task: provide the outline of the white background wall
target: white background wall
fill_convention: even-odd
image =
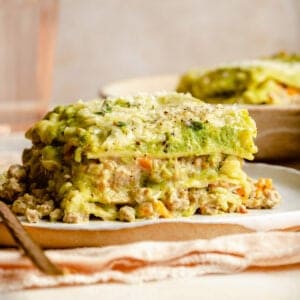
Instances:
[[[87,99],[95,97],[100,87],[108,82],[124,78],[147,75],[182,72],[193,66],[202,66],[227,61],[260,56],[270,54],[280,50],[296,51],[300,52],[300,0],[61,0],[54,73],[54,81],[52,98],[55,103],[62,102],[70,102],[80,98]]]

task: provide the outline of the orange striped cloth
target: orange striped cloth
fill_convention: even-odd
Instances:
[[[0,290],[4,291],[58,286],[103,283],[111,282],[136,283],[174,278],[183,278],[199,276],[206,274],[224,274],[241,272],[252,267],[266,268],[278,266],[297,265],[300,269],[300,232],[265,232],[224,236],[208,240],[197,240],[181,242],[142,242],[124,245],[99,248],[80,248],[64,250],[47,250],[46,254],[54,263],[67,270],[66,275],[56,277],[43,275],[32,266],[31,262],[16,249],[0,249]]]

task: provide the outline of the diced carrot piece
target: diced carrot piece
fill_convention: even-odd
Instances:
[[[248,212],[245,206],[243,205],[242,204],[239,208],[239,213],[247,213]]]
[[[139,205],[137,210],[139,217],[146,218],[152,217],[154,212],[153,204],[150,202],[144,202]]]
[[[259,189],[263,189],[265,185],[265,179],[263,178],[259,178],[256,184],[257,188]]]
[[[169,211],[161,201],[157,200],[153,202],[153,205],[155,210],[159,215],[159,216],[167,218],[170,218],[171,217],[171,213]]]
[[[271,189],[273,185],[272,183],[272,179],[268,178],[259,178],[256,184],[256,186],[259,190],[270,189]]]
[[[236,192],[236,193],[242,197],[246,196],[245,195],[245,189],[242,187],[241,187],[237,189]]]
[[[265,182],[265,188],[269,189],[272,188],[272,179],[268,178],[267,178]]]
[[[288,94],[292,96],[293,95],[300,94],[300,90],[296,88],[292,87],[287,87],[286,90]]]
[[[143,157],[138,159],[138,164],[139,162],[140,167],[148,171],[151,171],[152,169],[152,161],[151,159],[146,157]]]

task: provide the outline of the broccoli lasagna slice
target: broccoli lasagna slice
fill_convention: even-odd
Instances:
[[[215,106],[204,103],[188,95],[172,93],[166,94],[148,95],[82,102],[66,106],[57,107],[31,128],[25,135],[34,143],[31,148],[23,151],[23,166],[13,166],[8,171],[0,189],[0,197],[11,201],[13,211],[18,214],[25,214],[30,221],[34,222],[43,217],[70,223],[86,222],[92,217],[109,220],[133,221],[137,219],[160,218],[168,218],[198,214],[217,214],[227,212],[245,213],[248,208],[272,208],[279,200],[279,196],[272,186],[272,181],[268,179],[251,180],[242,170],[243,158],[252,159],[256,149],[253,140],[256,134],[255,124],[246,111],[231,107]]]
[[[190,93],[195,97],[210,103],[220,103],[229,104],[233,103],[248,104],[279,104],[300,103],[300,60],[297,60],[298,56],[278,55],[272,58],[261,60],[247,61],[235,64],[221,66],[210,70],[192,70],[184,74],[180,79],[177,88],[178,92]]]

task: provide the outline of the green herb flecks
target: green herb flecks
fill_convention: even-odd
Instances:
[[[112,112],[112,108],[106,101],[103,106],[101,111],[97,111],[93,113],[99,115],[103,116],[107,113],[108,113]]]
[[[191,121],[187,126],[192,129],[196,131],[200,130],[204,128],[204,124],[202,122],[196,121]]]
[[[119,121],[114,124],[119,127],[123,127],[127,125],[125,122]]]

